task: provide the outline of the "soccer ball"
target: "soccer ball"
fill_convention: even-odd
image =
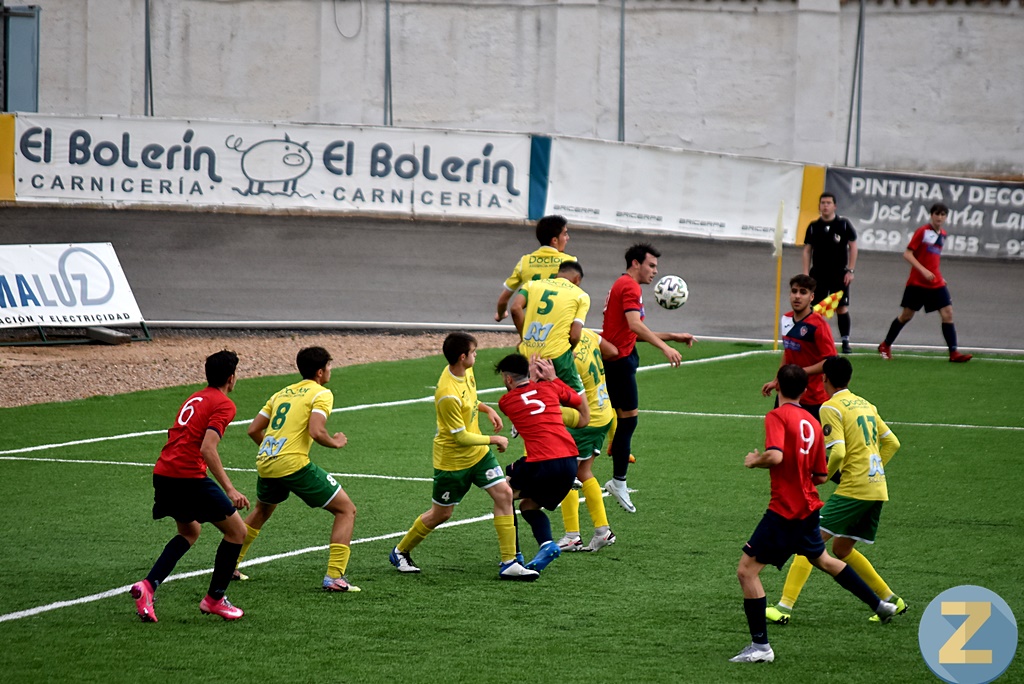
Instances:
[[[687,302],[688,296],[688,287],[685,281],[681,277],[674,275],[666,275],[659,280],[655,286],[654,291],[655,300],[662,307],[669,310],[673,310],[681,307]]]

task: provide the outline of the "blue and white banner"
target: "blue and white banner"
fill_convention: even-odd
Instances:
[[[159,203],[208,207],[224,206],[507,219],[524,219],[528,212],[530,137],[524,134],[402,129],[395,128],[118,117],[67,117],[18,113],[15,136],[15,189],[18,202]]]
[[[799,164],[627,144],[558,137],[553,139],[546,212],[561,214],[576,221],[631,229],[660,231],[715,238],[774,241],[780,202],[784,202],[784,243],[794,244],[803,179],[803,166]]]
[[[72,244],[0,245],[0,328],[50,327],[137,326],[144,320],[111,243]]]
[[[825,190],[835,194],[838,214],[849,219],[858,231],[859,249],[902,252],[917,228],[929,222],[931,205],[942,202],[951,209],[944,228],[948,234],[942,255],[1007,258],[1024,258],[1024,184],[972,179],[908,174],[833,167],[826,170]]]

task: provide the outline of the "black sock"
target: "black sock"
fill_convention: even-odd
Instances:
[[[845,313],[837,314],[838,328],[842,339],[848,340],[851,328],[851,317],[849,313]]]
[[[763,645],[768,645],[766,612],[767,604],[766,597],[759,598],[744,598],[744,610],[748,624],[753,643]]]
[[[208,591],[209,596],[218,601],[223,597],[230,582],[243,544],[235,544],[222,540],[217,550],[213,572]]]
[[[957,335],[954,323],[947,323],[943,322],[941,325],[942,333],[950,353],[956,351],[957,347]]]
[[[517,554],[521,552],[519,538],[518,519],[520,517],[515,514],[515,509],[513,509],[513,519],[515,534],[516,550]]]
[[[613,478],[625,481],[629,464],[629,456],[631,452],[631,440],[638,423],[638,416],[623,418],[618,418],[616,430],[610,450],[613,461]]]
[[[146,578],[154,590],[161,584],[173,570],[179,559],[190,549],[191,545],[182,535],[176,535],[167,544]]]
[[[886,336],[884,341],[884,345],[891,346],[905,325],[905,323],[901,322],[898,318],[894,319]]]
[[[877,609],[880,602],[880,600],[856,572],[847,564],[842,571],[837,575],[833,577],[842,587],[853,594],[870,607],[873,611]]]
[[[521,509],[521,513],[523,518],[530,526],[538,544],[542,544],[547,541],[552,541],[552,536],[550,522],[546,514],[542,511],[538,509],[526,510]]]

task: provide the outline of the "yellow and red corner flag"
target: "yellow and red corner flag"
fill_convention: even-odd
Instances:
[[[839,305],[840,301],[845,293],[841,290],[831,294],[816,304],[813,308],[814,312],[818,313],[826,318],[831,318],[834,314]]]

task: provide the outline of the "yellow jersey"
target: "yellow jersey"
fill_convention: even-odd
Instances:
[[[521,342],[518,348],[519,352],[528,358],[533,354],[539,354],[542,358],[555,359],[571,350],[569,336],[572,325],[576,320],[583,324],[590,307],[590,297],[586,292],[565,278],[555,278],[528,282],[519,291],[526,299]]]
[[[313,380],[306,379],[282,389],[271,397],[259,413],[270,421],[256,458],[258,475],[263,478],[279,478],[292,474],[310,463],[309,454],[313,441],[309,431],[309,420],[313,412],[329,417],[333,407],[333,393]]]
[[[614,411],[611,405],[607,391],[605,371],[600,347],[601,337],[590,329],[584,328],[579,342],[574,350],[574,358],[576,367],[584,386],[590,410],[590,420],[587,427],[601,427],[609,423],[614,416]]]
[[[899,440],[879,416],[875,407],[867,401],[846,389],[841,389],[820,407],[822,431],[828,453],[828,473],[830,477],[838,470],[842,472],[841,481],[834,493],[851,498],[869,501],[888,501],[885,466],[900,447]]]
[[[439,378],[435,395],[437,430],[433,442],[433,467],[440,470],[451,471],[466,469],[474,465],[488,453],[490,439],[481,433],[478,424],[478,399],[474,372],[472,368],[467,369],[464,377],[455,376],[447,366]]]
[[[522,257],[517,263],[512,274],[505,282],[505,288],[513,293],[528,281],[556,278],[560,265],[564,261],[577,261],[576,257],[559,251],[552,246],[542,246],[535,251]]]

